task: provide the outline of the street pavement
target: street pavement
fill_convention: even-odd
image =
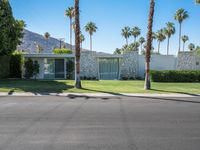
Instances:
[[[0,97],[0,150],[200,150],[200,97],[173,97],[154,97],[132,96],[95,97],[76,95],[63,96],[19,97]]]

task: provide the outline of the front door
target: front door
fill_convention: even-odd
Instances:
[[[55,59],[55,78],[58,79],[64,79],[64,59]]]

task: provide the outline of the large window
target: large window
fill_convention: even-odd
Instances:
[[[45,59],[44,62],[45,60],[44,65],[44,78],[47,79],[54,79],[55,77],[55,63],[54,59]]]
[[[99,61],[99,67],[100,79],[103,80],[111,80],[118,79],[119,75],[119,59],[117,58],[100,58]]]

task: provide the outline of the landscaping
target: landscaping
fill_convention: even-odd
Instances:
[[[82,81],[83,89],[75,89],[74,86],[74,81],[70,80],[57,80],[53,81],[43,80],[0,80],[0,92],[6,92],[10,93],[15,92],[23,92],[44,93],[97,93],[109,93],[113,94],[126,93],[155,93],[166,94],[170,93],[187,94],[200,94],[200,83],[166,83],[152,82],[152,90],[148,91],[144,90],[144,81],[113,81],[109,80],[105,81]]]

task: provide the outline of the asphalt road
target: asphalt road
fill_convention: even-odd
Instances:
[[[200,97],[194,98],[153,98],[131,97],[117,97],[103,98],[77,97],[72,95],[68,97],[0,97],[0,150],[200,150]]]

